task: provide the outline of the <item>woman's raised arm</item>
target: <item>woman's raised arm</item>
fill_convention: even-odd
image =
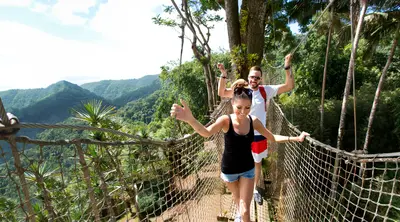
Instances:
[[[224,125],[226,121],[224,116],[219,117],[216,122],[207,127],[201,124],[198,120],[194,118],[190,109],[190,108],[184,100],[181,100],[182,106],[175,104],[172,105],[170,113],[171,113],[171,117],[174,117],[179,120],[186,122],[198,133],[202,136],[205,137],[209,137],[220,131]]]

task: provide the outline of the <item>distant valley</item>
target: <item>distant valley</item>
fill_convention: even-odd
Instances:
[[[118,80],[105,80],[97,82],[87,83],[80,86],[66,81],[61,81],[53,84],[46,88],[32,89],[15,89],[0,92],[0,96],[7,111],[17,115],[21,122],[40,123],[45,123],[52,124],[64,121],[71,116],[71,108],[79,106],[84,102],[95,99],[103,101],[103,104],[111,105],[121,109],[127,104],[150,95],[160,88],[160,83],[157,75],[148,75],[138,79]],[[37,132],[36,130],[30,131],[23,130],[23,134],[33,138]]]

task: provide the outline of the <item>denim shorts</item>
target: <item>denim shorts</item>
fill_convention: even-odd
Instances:
[[[242,173],[234,174],[225,174],[221,172],[221,173],[220,177],[226,182],[235,182],[235,181],[239,180],[240,177],[248,178],[249,179],[253,179],[255,176],[255,168],[253,168],[250,170]]]

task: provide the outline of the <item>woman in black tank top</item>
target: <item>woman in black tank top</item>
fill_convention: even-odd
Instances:
[[[225,147],[222,158],[221,172],[225,174],[239,174],[250,170],[254,168],[254,162],[252,154],[248,148],[254,140],[254,132],[252,120],[251,116],[248,116],[250,126],[249,130],[247,134],[241,135],[235,132],[233,125],[232,119],[231,115],[228,115],[229,119],[229,127],[228,131],[224,135]]]
[[[234,95],[232,99],[233,113],[229,115],[224,115],[218,118],[216,122],[207,127],[204,126],[195,119],[185,101],[181,100],[183,107],[175,103],[171,108],[171,116],[179,120],[184,121],[191,125],[193,129],[203,137],[209,137],[222,130],[224,132],[225,148],[223,154],[221,166],[221,178],[225,181],[228,188],[232,193],[234,201],[240,211],[235,221],[239,221],[250,222],[250,205],[253,193],[254,183],[254,172],[249,174],[254,168],[254,162],[251,151],[251,143],[254,137],[254,130],[256,130],[271,142],[286,142],[295,141],[302,142],[308,133],[302,132],[300,136],[294,137],[275,135],[268,131],[260,121],[256,117],[248,115],[250,111],[252,95],[251,90],[238,85],[234,89]]]

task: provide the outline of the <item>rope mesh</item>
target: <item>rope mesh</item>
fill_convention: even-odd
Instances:
[[[37,220],[52,221],[215,221],[218,216],[232,219],[235,212],[231,197],[219,177],[221,157],[223,150],[223,134],[219,133],[210,138],[205,139],[195,134],[173,141],[162,141],[140,140],[105,142],[86,140],[39,141],[23,137],[0,138],[0,221],[33,221]],[[270,143],[266,178],[272,182],[266,185],[266,193],[274,205],[274,216],[277,221],[397,221],[400,217],[399,154],[389,154],[369,155],[343,152],[312,139],[300,143],[279,144]],[[277,104],[271,101],[268,112],[268,126],[275,134],[297,136],[300,132],[289,123]],[[265,201],[263,207],[251,205],[251,216],[253,221],[269,221],[268,205],[269,201]],[[230,101],[223,101],[210,117],[214,119],[231,111]],[[334,171],[335,161],[339,163]]]
[[[220,168],[219,164],[223,146],[223,135],[220,133],[206,140],[195,133],[184,139],[166,142],[159,141],[153,144],[148,140],[144,143],[136,141],[114,142],[103,142],[87,140],[64,141],[42,141],[34,140],[24,137],[16,137],[15,147],[11,146],[11,139],[2,138],[6,143],[1,144],[0,175],[1,181],[0,192],[3,199],[0,199],[0,220],[12,220],[21,221],[39,219],[58,221],[115,221],[119,220],[148,221],[167,221],[171,220],[186,221],[214,221],[218,215],[224,215],[229,211],[231,200],[229,194],[225,194],[225,190],[222,182],[219,178]],[[221,108],[213,114],[220,116],[229,112],[230,101],[221,102]],[[14,150],[21,162],[20,172],[16,168]],[[26,187],[30,195],[28,199],[23,195],[22,187]],[[26,202],[30,204],[33,210],[29,212]],[[22,183],[20,177],[24,177],[26,182]]]
[[[268,170],[268,176],[272,181],[268,194],[276,201],[276,216],[279,221],[396,221],[400,219],[400,189],[399,182],[400,178],[399,165],[400,160],[399,153],[380,155],[366,155],[344,152],[309,138],[307,142],[282,145],[270,144],[269,149]],[[268,112],[269,126],[273,133],[285,135],[298,135],[299,131],[291,125],[284,116],[277,103],[271,103]],[[338,158],[337,180],[333,180],[335,158]],[[332,185],[337,182],[337,189],[332,191]]]

